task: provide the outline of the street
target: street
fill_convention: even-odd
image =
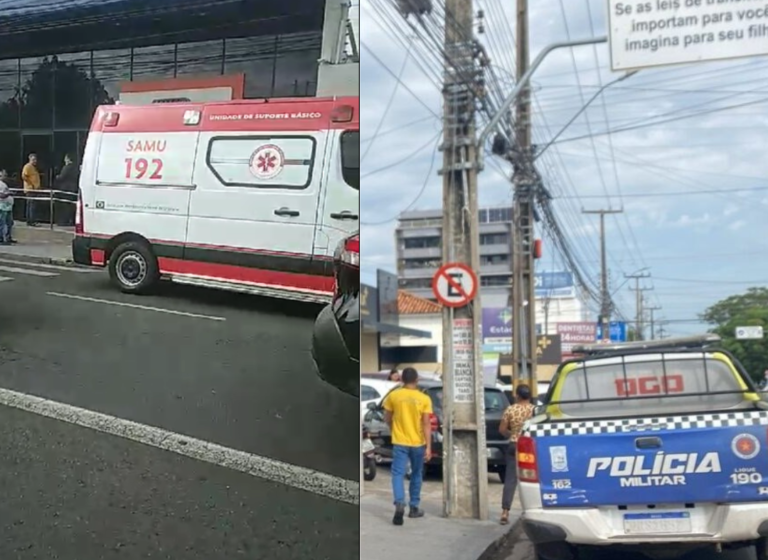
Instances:
[[[106,272],[27,262],[15,257],[0,258],[0,411],[2,455],[0,459],[1,523],[0,557],[77,559],[113,557],[192,558],[351,559],[359,556],[359,507],[354,503],[359,469],[358,401],[320,382],[312,368],[309,339],[317,307],[170,285],[151,296],[125,296],[110,287]]]

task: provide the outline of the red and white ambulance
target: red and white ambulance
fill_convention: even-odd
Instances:
[[[131,106],[121,105],[100,107],[95,115],[83,158],[73,257],[78,264],[108,267],[113,283],[125,292],[138,293],[151,289],[162,277],[175,282],[315,302],[329,301],[334,291],[333,256],[340,242],[359,230],[359,98],[304,98]]]

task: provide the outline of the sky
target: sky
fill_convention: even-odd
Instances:
[[[635,299],[624,276],[645,269],[652,275],[643,283],[647,305],[661,308],[654,313],[670,335],[692,334],[707,329],[697,318],[711,304],[756,285],[768,285],[768,156],[768,56],[714,63],[700,63],[644,70],[607,88],[546,152],[537,165],[555,199],[555,212],[588,276],[599,279],[598,217],[582,214],[582,209],[621,208],[623,213],[606,217],[610,286],[622,314],[635,317]],[[416,32],[394,11],[390,0],[360,0],[362,158],[361,229],[363,282],[374,285],[376,268],[395,272],[394,233],[398,214],[407,209],[439,208],[441,199],[440,156],[435,151],[440,133],[439,51],[432,49],[426,30]],[[623,75],[610,70],[607,44],[558,51],[550,55],[534,76],[533,143],[546,146],[600,87]],[[605,0],[537,0],[530,3],[531,59],[548,43],[606,34]],[[501,0],[475,0],[475,10],[484,10],[485,32],[478,36],[489,52],[494,70],[506,91],[514,85],[514,3]],[[489,154],[479,180],[480,206],[512,204],[508,165]],[[563,269],[545,237],[540,270]],[[434,0],[442,14],[444,0]]]

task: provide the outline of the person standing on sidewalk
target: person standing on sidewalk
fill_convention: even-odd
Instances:
[[[430,416],[432,412],[431,398],[418,388],[418,372],[409,366],[402,371],[401,378],[403,386],[390,391],[384,402],[385,420],[390,427],[393,447],[393,461],[391,470],[395,509],[393,520],[394,525],[403,525],[405,509],[405,476],[409,462],[411,467],[411,474],[409,490],[409,518],[421,518],[425,513],[419,508],[424,466],[431,458],[431,431]]]
[[[15,243],[12,237],[13,215],[13,197],[10,189],[7,183],[7,172],[4,170],[0,170],[0,245],[9,245]]]
[[[28,163],[24,165],[21,175],[24,193],[26,200],[26,221],[28,226],[36,226],[38,225],[35,219],[36,215],[36,201],[34,200],[37,196],[38,192],[41,188],[41,177],[37,165],[38,162],[36,154],[32,153],[29,157]]]
[[[500,521],[503,526],[509,523],[509,514],[518,483],[517,472],[517,457],[516,452],[518,439],[522,432],[525,422],[533,416],[534,408],[530,387],[521,383],[516,389],[516,402],[508,407],[503,414],[499,428],[499,432],[509,440],[506,462],[506,467],[502,500],[502,513]]]

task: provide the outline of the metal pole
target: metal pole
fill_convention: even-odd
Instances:
[[[656,306],[652,307],[648,307],[647,309],[649,312],[650,318],[649,316],[650,322],[650,332],[651,340],[655,340],[656,336],[655,321],[655,314],[654,312],[661,309],[661,307]]]
[[[640,288],[640,281],[641,279],[650,277],[650,273],[645,272],[645,273],[638,272],[630,275],[625,275],[626,279],[635,279],[635,287],[629,289],[636,292],[636,335],[638,340],[643,340],[643,332],[644,328],[643,321],[643,292],[652,289],[650,288]]]
[[[610,341],[610,326],[612,309],[610,292],[608,282],[608,275],[606,241],[605,226],[605,215],[622,213],[624,210],[602,209],[601,210],[581,211],[585,214],[597,214],[600,218],[600,237],[601,259],[601,314],[602,336],[602,341]]]
[[[479,233],[477,195],[478,150],[476,142],[474,85],[467,78],[478,76],[481,70],[476,58],[478,52],[473,37],[473,0],[446,0],[443,138],[443,166],[440,172],[443,178],[443,230],[442,263],[457,262],[466,264],[475,271],[479,270]],[[475,301],[464,307],[443,310],[444,349],[443,371],[445,423],[444,458],[444,512],[446,516],[486,520],[488,515],[487,492],[487,454],[486,450],[483,377],[480,365],[480,301]]]
[[[592,38],[563,42],[559,42],[548,45],[541,51],[523,74],[518,80],[512,91],[505,99],[502,104],[498,109],[496,114],[489,122],[479,135],[477,145],[482,147],[490,134],[495,130],[501,120],[516,101],[521,91],[526,87],[537,68],[552,51],[563,48],[603,43],[607,42],[607,36],[601,36]]]

